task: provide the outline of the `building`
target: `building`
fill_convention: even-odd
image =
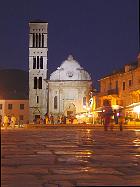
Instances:
[[[99,80],[100,84],[100,92],[98,95],[98,106],[96,107],[100,107],[104,105],[104,101],[105,103],[107,99],[108,100],[112,106],[118,108],[116,107],[123,106],[121,107],[125,108],[125,112],[127,112],[127,108],[129,108],[129,106],[133,106],[132,104],[136,103],[135,104],[140,102],[140,54],[137,59],[134,63],[128,64],[125,65],[124,68],[118,71],[115,71],[111,74],[107,76],[102,78]]]
[[[90,76],[71,55],[63,62],[59,68],[51,74],[50,79],[48,77],[48,67],[47,69],[48,64],[47,60],[48,60],[47,56],[48,48],[47,43],[48,27],[48,23],[39,21],[29,22],[29,109],[30,123],[35,119],[40,118],[44,119],[45,115],[48,113],[56,114],[58,115],[63,113],[67,116],[71,115],[75,115],[80,112],[86,109],[82,108],[87,105],[87,95],[92,85],[91,77]]]
[[[0,71],[0,118],[3,123],[3,118],[6,114],[7,115],[10,117],[13,115],[15,115],[17,122],[21,121],[26,124],[29,119],[29,110],[28,87],[28,72],[22,70],[14,69],[3,69],[1,70]]]
[[[47,42],[48,28],[48,23],[40,21],[29,22],[29,113],[30,121],[33,121],[34,117],[36,119],[41,117],[42,118],[43,118],[47,111],[47,107],[48,97],[47,99],[48,91],[47,84],[45,80],[47,79],[47,68],[48,54],[47,56],[48,50]]]
[[[6,114],[7,116],[8,114],[9,118],[13,115],[16,117],[17,123],[19,122],[28,123],[29,119],[29,106],[28,102],[29,103],[28,99],[0,99],[0,117],[2,120],[3,123],[3,119]]]
[[[64,114],[65,116],[69,116],[71,115],[75,116],[77,113],[84,112],[88,106],[88,97],[89,92],[92,88],[92,83],[91,78],[88,72],[83,69],[78,62],[74,59],[72,55],[69,55],[67,59],[63,62],[62,62],[61,66],[57,68],[57,70],[53,72],[50,76],[50,80],[48,81],[49,95],[49,113],[51,113],[55,115]]]

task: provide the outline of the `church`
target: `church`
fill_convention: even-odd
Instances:
[[[38,118],[44,119],[45,114],[60,115],[64,115],[68,117],[71,115],[74,116],[79,113],[85,111],[85,109],[88,105],[88,97],[89,93],[92,88],[92,81],[90,76],[88,72],[82,67],[80,65],[72,55],[69,55],[54,72],[51,73],[50,77],[48,77],[48,41],[47,43],[48,37],[48,22],[39,22],[35,21],[29,23],[29,120],[30,122]]]

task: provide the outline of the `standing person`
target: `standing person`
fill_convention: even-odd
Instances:
[[[60,124],[60,116],[58,114],[57,119],[57,124]]]
[[[123,131],[123,124],[125,123],[125,119],[123,110],[120,110],[119,114],[119,118],[118,119],[120,131]]]
[[[7,129],[9,121],[9,119],[7,115],[5,115],[4,118],[4,126],[7,131]]]
[[[110,123],[112,114],[112,110],[111,106],[105,106],[103,115],[104,117],[104,130],[107,131],[109,126],[110,126]]]
[[[52,114],[50,116],[50,124],[54,124],[54,118]]]
[[[114,116],[114,120],[115,124],[118,124],[118,114],[117,110],[114,110],[113,114]]]
[[[49,118],[48,114],[46,114],[45,119],[45,123],[46,125],[49,124]]]
[[[11,127],[14,128],[15,128],[16,121],[16,117],[13,115],[12,114],[11,121]]]

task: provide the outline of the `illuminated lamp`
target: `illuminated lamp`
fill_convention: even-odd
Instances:
[[[140,112],[140,104],[139,106],[135,106],[133,109],[133,112],[135,112],[139,114]]]

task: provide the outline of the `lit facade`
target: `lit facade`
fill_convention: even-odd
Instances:
[[[139,103],[140,101],[140,56],[138,56],[138,60],[135,62],[134,63],[125,65],[123,69],[105,77],[99,80],[100,82],[100,92],[97,97],[98,97],[98,104],[97,102],[98,107],[100,107],[104,105],[105,100],[108,100],[112,106],[115,105],[119,105],[124,107],[125,108],[130,105],[134,103]]]
[[[38,22],[34,21],[36,22],[30,22],[29,25],[29,111],[30,121],[33,121],[34,118],[43,118],[47,111],[47,103],[48,99],[47,98],[48,92],[47,85],[45,81],[47,78],[47,68],[48,54],[47,56],[48,50],[47,42],[48,28],[48,23],[44,22]]]
[[[3,121],[3,119],[5,115],[8,115],[10,118],[13,114],[16,117],[17,121],[17,122],[22,121],[23,123],[27,123],[29,120],[29,100],[24,100],[26,99],[22,100],[23,99],[18,100],[6,99],[7,100],[2,99],[1,101],[0,99],[0,116],[2,119],[2,123]]]
[[[66,116],[73,115],[74,117],[77,113],[84,112],[85,112],[88,105],[88,97],[89,92],[92,88],[92,83],[91,78],[88,72],[83,69],[80,65],[72,56],[73,55],[69,55],[68,59],[63,62],[59,68],[51,74],[50,79],[48,82],[49,96],[49,113],[56,114],[56,115],[63,114]]]

